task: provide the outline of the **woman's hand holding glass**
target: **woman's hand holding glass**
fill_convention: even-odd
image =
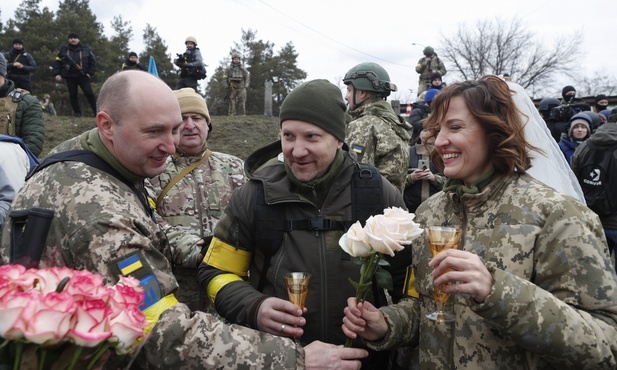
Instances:
[[[470,252],[454,249],[450,249],[437,254],[429,263],[429,266],[433,267],[432,275],[436,286],[441,285],[443,293],[454,294],[467,294],[474,299],[476,303],[482,303],[491,292],[493,284],[493,278],[481,259],[475,254]]]

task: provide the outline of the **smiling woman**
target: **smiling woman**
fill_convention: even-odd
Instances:
[[[435,226],[460,225],[463,235],[457,249],[451,249],[432,256],[427,238],[413,245],[413,266],[416,276],[415,287],[420,296],[418,300],[409,300],[377,310],[366,302],[357,308],[354,298],[350,298],[343,327],[345,334],[354,338],[359,335],[368,340],[371,348],[385,350],[409,343],[419,343],[420,361],[425,366],[433,368],[516,369],[575,368],[614,369],[617,364],[617,279],[610,262],[599,218],[582,203],[542,183],[527,173],[533,164],[530,151],[541,152],[526,140],[525,116],[513,96],[519,93],[509,84],[495,76],[486,76],[476,81],[468,81],[451,85],[438,94],[432,105],[433,113],[424,125],[436,139],[434,157],[448,178],[442,192],[436,194],[420,205],[416,211],[417,221],[426,227]],[[434,289],[437,285],[450,296],[446,310],[455,314],[454,323],[437,325],[423,316],[435,310]],[[547,161],[557,158],[547,154]]]

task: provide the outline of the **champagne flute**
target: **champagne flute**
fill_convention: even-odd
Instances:
[[[439,253],[448,249],[457,249],[461,236],[461,231],[459,227],[455,226],[444,227],[440,226],[432,226],[425,229],[429,239],[430,247],[433,258]],[[442,292],[442,285],[434,287],[434,297],[437,307],[437,311],[427,314],[426,317],[433,321],[440,323],[443,322],[451,322],[455,320],[454,314],[443,311],[449,296],[449,294]]]
[[[284,274],[286,286],[288,291],[289,301],[298,307],[302,310],[304,310],[306,298],[308,293],[308,290],[312,275],[307,272],[292,272]],[[299,342],[299,338],[293,338],[298,344]]]

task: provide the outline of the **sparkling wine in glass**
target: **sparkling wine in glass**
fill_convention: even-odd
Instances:
[[[431,252],[433,257],[444,250],[457,248],[461,237],[461,231],[459,227],[455,226],[432,226],[425,229],[429,240]],[[437,311],[427,314],[426,317],[437,322],[452,322],[455,318],[453,314],[444,311],[444,307],[448,299],[448,294],[442,291],[442,286],[434,286],[434,298],[437,305]]]
[[[311,278],[311,274],[306,272],[292,272],[284,275],[286,285],[290,302],[302,309],[304,309],[306,299]]]
[[[289,301],[301,309],[304,310],[306,298],[307,298],[308,290],[312,275],[307,272],[292,272],[284,274],[285,281],[288,292]],[[298,345],[299,343],[299,338],[293,338]]]

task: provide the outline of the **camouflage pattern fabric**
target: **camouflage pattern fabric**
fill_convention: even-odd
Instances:
[[[245,107],[247,95],[247,89],[250,84],[250,75],[247,69],[241,64],[232,63],[230,67],[226,72],[227,84],[230,90],[228,115],[233,115],[237,114],[244,115],[246,114]]]
[[[348,124],[346,141],[350,146],[351,150],[355,152],[359,162],[370,164],[379,169],[380,173],[402,192],[404,189],[409,161],[409,143],[414,128],[401,117],[397,115],[386,101],[380,100],[358,108],[349,112],[353,120]]]
[[[179,301],[188,305],[191,310],[205,309],[205,296],[198,288],[197,267],[201,260],[199,256],[202,247],[195,244],[203,237],[211,236],[215,227],[230,199],[232,192],[243,184],[246,180],[244,173],[244,163],[240,158],[220,152],[213,152],[204,162],[187,174],[170,189],[158,205],[156,211],[160,217],[159,224],[166,233],[173,252],[174,273],[181,289],[175,294]],[[165,171],[160,175],[151,179],[147,185],[153,199],[157,199],[163,190],[180,171],[202,158],[177,155],[168,158]]]
[[[428,265],[431,255],[426,238],[420,238],[413,246],[417,289],[421,298],[403,301],[397,305],[381,308],[389,325],[388,335],[381,342],[370,345],[377,349],[385,349],[401,341],[420,345],[420,369],[435,369],[613,369],[617,368],[617,278],[609,260],[607,246],[599,219],[592,211],[572,198],[557,192],[525,174],[494,178],[481,194],[464,194],[458,201],[454,194],[438,193],[418,207],[417,222],[426,225],[458,224],[463,226],[464,238],[458,248],[478,254],[493,274],[494,284],[491,292],[483,303],[477,304],[465,295],[451,295],[445,308],[456,315],[456,323],[440,324],[425,319],[424,315],[435,310],[431,269]]]
[[[424,65],[425,57],[420,58],[415,68],[416,72],[420,74],[419,77],[419,82],[417,95],[419,96],[422,92],[426,91],[431,83],[430,76],[435,72],[439,72],[443,77],[447,72],[444,63],[434,54],[432,60],[426,65]]]
[[[43,169],[32,177],[17,194],[12,207],[17,210],[38,207],[54,210],[55,214],[47,239],[40,266],[65,266],[77,269],[85,269],[102,274],[109,282],[116,282],[118,277],[114,272],[113,262],[131,255],[138,255],[144,266],[148,267],[156,278],[157,295],[166,296],[177,291],[178,285],[171,269],[172,251],[162,230],[146,213],[136,196],[123,182],[106,173],[80,162],[60,162]],[[177,370],[237,368],[256,369],[274,368],[289,369],[303,368],[304,351],[290,339],[265,334],[240,326],[226,325],[214,316],[201,312],[192,312],[181,302],[164,311],[150,334],[131,369],[173,369]],[[3,231],[0,252],[0,263],[8,263],[11,235],[8,221]],[[82,148],[78,137],[62,144],[51,152]]]

